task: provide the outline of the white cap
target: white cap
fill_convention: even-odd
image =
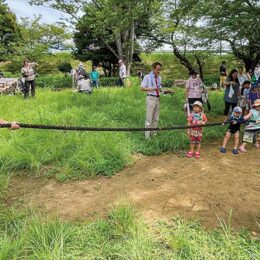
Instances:
[[[123,61],[124,60],[119,60],[118,63],[122,63]]]

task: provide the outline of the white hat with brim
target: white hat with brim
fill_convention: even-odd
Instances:
[[[255,101],[253,105],[254,108],[260,106],[260,99],[259,99],[255,100]]]
[[[195,106],[199,106],[202,110],[203,112],[203,105],[200,101],[196,101],[192,106],[194,107]]]
[[[124,60],[119,60],[118,63],[122,63],[123,61]]]

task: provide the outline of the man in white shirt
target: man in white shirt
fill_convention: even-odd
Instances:
[[[127,79],[126,71],[126,67],[123,61],[124,60],[119,60],[118,65],[119,63],[119,69],[120,85],[122,86],[126,86],[126,77]]]
[[[161,77],[159,76],[162,66],[159,62],[155,62],[152,66],[152,70],[149,74],[145,76],[141,84],[141,90],[146,92],[147,95],[146,100],[146,118],[145,127],[148,128],[157,128],[158,126],[160,107],[160,92],[162,92],[162,90]],[[154,135],[158,134],[156,132],[146,131],[145,134],[145,138],[148,139],[153,135]]]

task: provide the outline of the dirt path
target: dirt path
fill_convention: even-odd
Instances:
[[[168,219],[176,215],[201,220],[206,227],[215,227],[219,225],[218,216],[227,220],[230,210],[232,210],[232,225],[237,228],[245,227],[256,232],[260,232],[257,222],[260,223],[260,151],[252,147],[248,153],[235,156],[230,153],[223,155],[218,152],[217,145],[204,148],[201,160],[190,159],[172,154],[165,154],[160,156],[148,157],[142,156],[138,158],[134,166],[110,178],[104,178],[61,184],[54,180],[40,179],[33,179],[26,177],[14,177],[8,191],[7,200],[10,204],[19,199],[33,206],[37,206],[49,215],[59,215],[62,219],[79,220],[100,216],[104,216],[112,206],[122,201],[132,202],[143,214],[147,220]]]

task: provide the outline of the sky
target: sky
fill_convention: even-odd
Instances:
[[[65,18],[65,14],[61,12],[54,10],[53,9],[41,6],[32,6],[28,4],[29,0],[5,0],[5,1],[13,12],[16,14],[17,18],[24,17],[32,17],[35,15],[42,15],[42,17],[41,21],[45,23],[53,23],[58,22],[60,18]]]

